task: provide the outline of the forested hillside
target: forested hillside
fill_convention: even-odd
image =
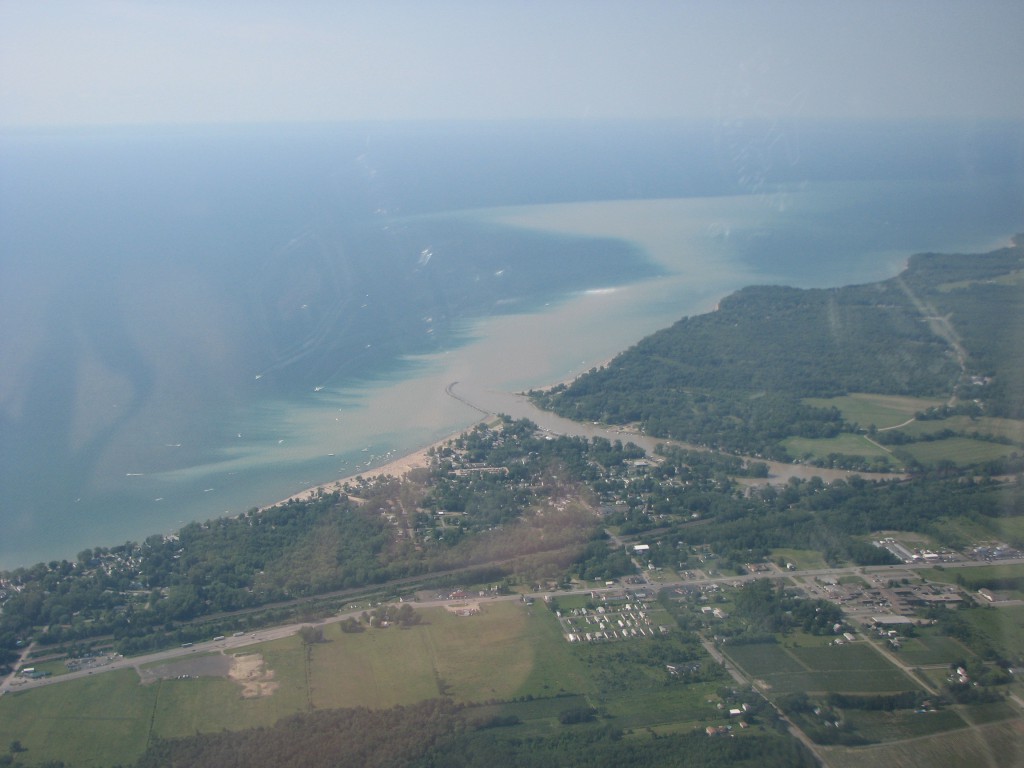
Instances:
[[[763,286],[747,288],[725,298],[715,312],[684,319],[636,344],[603,368],[590,371],[570,385],[532,394],[536,402],[566,417],[618,423],[639,423],[650,434],[786,459],[780,440],[790,436],[825,438],[855,426],[845,423],[837,409],[808,406],[803,398],[828,398],[853,392],[949,398],[953,394],[981,400],[992,415],[1016,416],[1023,407],[1020,344],[1024,339],[1024,302],[1020,283],[1024,248],[1019,240],[1011,247],[980,256],[916,256],[901,276],[874,284],[815,290]]]
[[[961,396],[982,399],[988,415],[1012,418],[1024,418],[1024,270],[1024,235],[1017,235],[1012,246],[982,255],[923,254],[912,257],[904,279],[918,295],[926,298],[938,315],[947,318],[968,355],[966,372],[983,377],[983,381],[962,383]]]

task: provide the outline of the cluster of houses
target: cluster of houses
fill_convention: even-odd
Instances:
[[[566,639],[569,643],[586,642],[600,642],[652,637],[658,634],[665,634],[669,631],[668,627],[653,624],[644,603],[638,601],[606,606],[602,605],[592,609],[583,607],[564,612],[556,611]]]

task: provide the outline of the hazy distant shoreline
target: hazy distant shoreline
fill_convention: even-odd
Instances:
[[[976,178],[968,188],[929,178],[864,179],[859,166],[847,172],[832,154],[827,163],[837,179],[773,185],[767,177],[735,181],[723,195],[719,170],[674,140],[644,149],[652,159],[671,152],[675,170],[686,167],[685,197],[643,195],[677,188],[662,164],[652,164],[615,198],[566,202],[558,165],[541,174],[535,158],[501,178],[538,203],[503,205],[501,188],[438,193],[434,176],[408,199],[429,199],[433,211],[360,209],[355,225],[381,228],[378,240],[320,242],[347,224],[334,219],[310,237],[307,203],[353,203],[393,203],[384,187],[339,187],[326,178],[315,147],[292,148],[303,185],[300,197],[242,195],[228,169],[252,167],[255,142],[235,145],[225,168],[204,155],[194,183],[217,171],[212,187],[185,201],[179,187],[146,186],[154,179],[176,178],[177,168],[132,168],[107,197],[112,219],[77,211],[75,237],[30,218],[70,206],[39,204],[19,219],[20,239],[46,249],[46,259],[4,265],[11,301],[3,308],[9,337],[36,341],[5,354],[0,416],[9,445],[0,501],[5,536],[0,548],[2,569],[72,556],[82,548],[175,531],[188,522],[228,516],[358,477],[397,472],[424,459],[418,453],[471,427],[479,416],[444,393],[451,380],[491,398],[570,380],[684,316],[710,311],[722,297],[749,285],[839,286],[891,276],[917,251],[973,251],[1024,227],[1005,180]],[[506,286],[449,325],[441,326],[444,307],[418,300],[419,333],[453,342],[428,345],[429,353],[405,356],[382,337],[371,349],[395,364],[375,371],[331,345],[341,332],[356,340],[364,327],[334,327],[336,299],[375,317],[359,321],[376,332],[391,325],[387,307],[404,299],[401,287],[435,293],[448,273],[476,262],[450,253],[464,233],[514,232],[517,243],[475,270],[481,283]],[[536,275],[549,275],[550,249],[531,277],[518,251],[550,235],[577,248],[571,275],[554,294]],[[263,323],[273,321],[281,361],[299,355],[310,365],[293,381],[284,367],[270,376],[249,347]],[[603,271],[589,272],[590,258],[580,243],[648,258],[653,270],[632,281],[605,258]],[[160,252],[188,254],[181,271],[170,260],[111,256],[110,241],[144,245],[166,229]],[[97,276],[128,269],[134,282],[106,281],[100,291],[74,277],[98,258]],[[225,308],[223,287],[247,284],[246,323]],[[208,269],[209,254],[236,239],[239,247],[223,265]],[[113,145],[88,173],[107,174],[118,155]],[[602,181],[602,169],[586,167],[572,189]],[[209,214],[194,227],[171,227],[202,209]],[[235,209],[216,207],[235,190],[245,202]],[[136,404],[155,408],[138,431]],[[393,248],[382,265],[370,244]],[[499,206],[466,210],[473,198]],[[65,284],[42,278],[41,272],[68,276]],[[326,349],[303,347],[304,339],[328,344]],[[39,493],[40,477],[51,477],[46,495]],[[62,248],[75,270],[61,270]],[[377,269],[372,286],[357,280]],[[98,310],[95,327],[82,325]],[[141,467],[146,450],[155,460]]]

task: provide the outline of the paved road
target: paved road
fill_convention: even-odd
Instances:
[[[0,684],[0,695],[8,690],[26,690],[60,683],[106,672],[129,668],[137,670],[145,665],[176,660],[195,654],[215,652],[235,652],[255,644],[284,638],[296,634],[302,626],[309,626],[310,622],[300,622],[205,642],[199,642],[187,647],[178,647],[136,657],[113,657],[107,662],[92,668],[36,680],[28,680],[12,675]],[[799,571],[794,573],[774,572],[727,576],[701,576],[690,579],[661,582],[634,586],[638,588],[660,589],[717,584],[735,585],[763,578],[788,578],[793,575],[802,577],[882,574],[933,567],[926,565],[892,565],[888,566],[853,566]],[[612,587],[560,591],[555,596],[580,595],[618,591],[629,585],[617,584]],[[336,623],[351,617],[358,617],[367,607],[359,607],[317,623],[323,624]],[[431,608],[453,605],[448,599],[416,602],[416,608]],[[944,568],[985,566],[992,564],[984,561],[966,561],[957,563],[943,563]],[[478,598],[482,602],[492,602],[524,599],[520,594]],[[527,596],[540,600],[553,593],[542,592]],[[999,561],[1008,564],[1024,564],[1024,558]]]

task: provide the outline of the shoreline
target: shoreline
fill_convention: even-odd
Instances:
[[[478,412],[480,417],[463,427],[433,442],[378,467],[312,486],[271,504],[259,508],[260,512],[294,501],[309,501],[318,495],[342,491],[344,485],[355,482],[359,478],[370,480],[384,476],[390,476],[402,480],[412,470],[430,468],[430,449],[438,449],[467,432],[478,424],[491,421],[506,410],[489,410],[453,391],[459,381],[453,381],[445,387],[446,394]],[[907,477],[901,473],[877,473],[816,467],[799,463],[763,460],[771,472],[767,478],[740,480],[743,485],[780,485],[795,477],[806,480],[816,476],[830,483],[838,479],[846,479],[855,476],[878,480],[898,480]],[[580,431],[565,428],[563,418],[550,413],[552,419],[563,423],[559,425],[538,423],[538,427],[543,431],[555,434],[578,434],[589,438],[597,436],[634,443],[650,454],[658,443],[674,444],[692,450],[702,451],[708,449],[667,439],[651,437],[625,427],[574,422]],[[578,374],[564,382],[568,384],[583,374]],[[555,384],[540,389],[545,390],[559,385]],[[601,365],[611,363],[613,357]],[[511,412],[513,418],[522,417]]]
[[[367,479],[390,475],[402,480],[411,470],[427,468],[430,464],[428,453],[432,448],[438,448],[461,435],[467,430],[463,429],[399,458],[372,469],[309,487],[277,502],[260,507],[260,512],[294,501],[307,501],[314,498],[321,493],[327,494],[342,490],[343,486],[361,477]]]
[[[454,387],[460,382],[452,381],[445,388],[445,394],[479,413],[479,418],[463,427],[431,443],[380,466],[308,487],[276,502],[259,507],[259,512],[295,501],[309,501],[321,493],[326,494],[342,491],[343,486],[361,477],[367,479],[390,475],[401,480],[412,470],[428,468],[430,463],[428,452],[432,449],[438,449],[460,436],[478,424],[495,418],[496,414],[480,407],[454,392]],[[546,391],[563,384],[567,386],[587,372],[581,372],[572,375],[564,380],[535,388],[541,391]],[[592,368],[601,368],[610,364],[620,353],[616,353]]]
[[[331,493],[342,490],[343,486],[360,478],[371,479],[383,476],[392,476],[401,480],[412,470],[429,468],[430,463],[429,452],[433,449],[438,449],[460,436],[477,424],[494,418],[494,414],[484,410],[463,399],[452,391],[458,381],[453,381],[446,386],[445,393],[480,413],[479,418],[454,432],[450,433],[431,443],[377,467],[309,487],[277,502],[260,507],[259,512],[294,501],[307,501],[322,493]]]
[[[445,394],[479,413],[479,418],[456,431],[452,432],[433,442],[378,467],[314,485],[304,489],[276,502],[259,507],[259,512],[294,501],[308,501],[322,493],[326,494],[341,491],[343,486],[361,477],[367,479],[390,475],[401,480],[412,470],[428,468],[430,463],[428,452],[432,449],[438,449],[457,438],[476,425],[494,418],[496,414],[480,407],[454,392],[454,387],[460,382],[452,381],[445,388]],[[546,391],[562,384],[569,385],[584,373],[580,372],[559,382],[538,387],[538,391]],[[611,363],[619,353],[615,354],[594,367],[601,368]]]

